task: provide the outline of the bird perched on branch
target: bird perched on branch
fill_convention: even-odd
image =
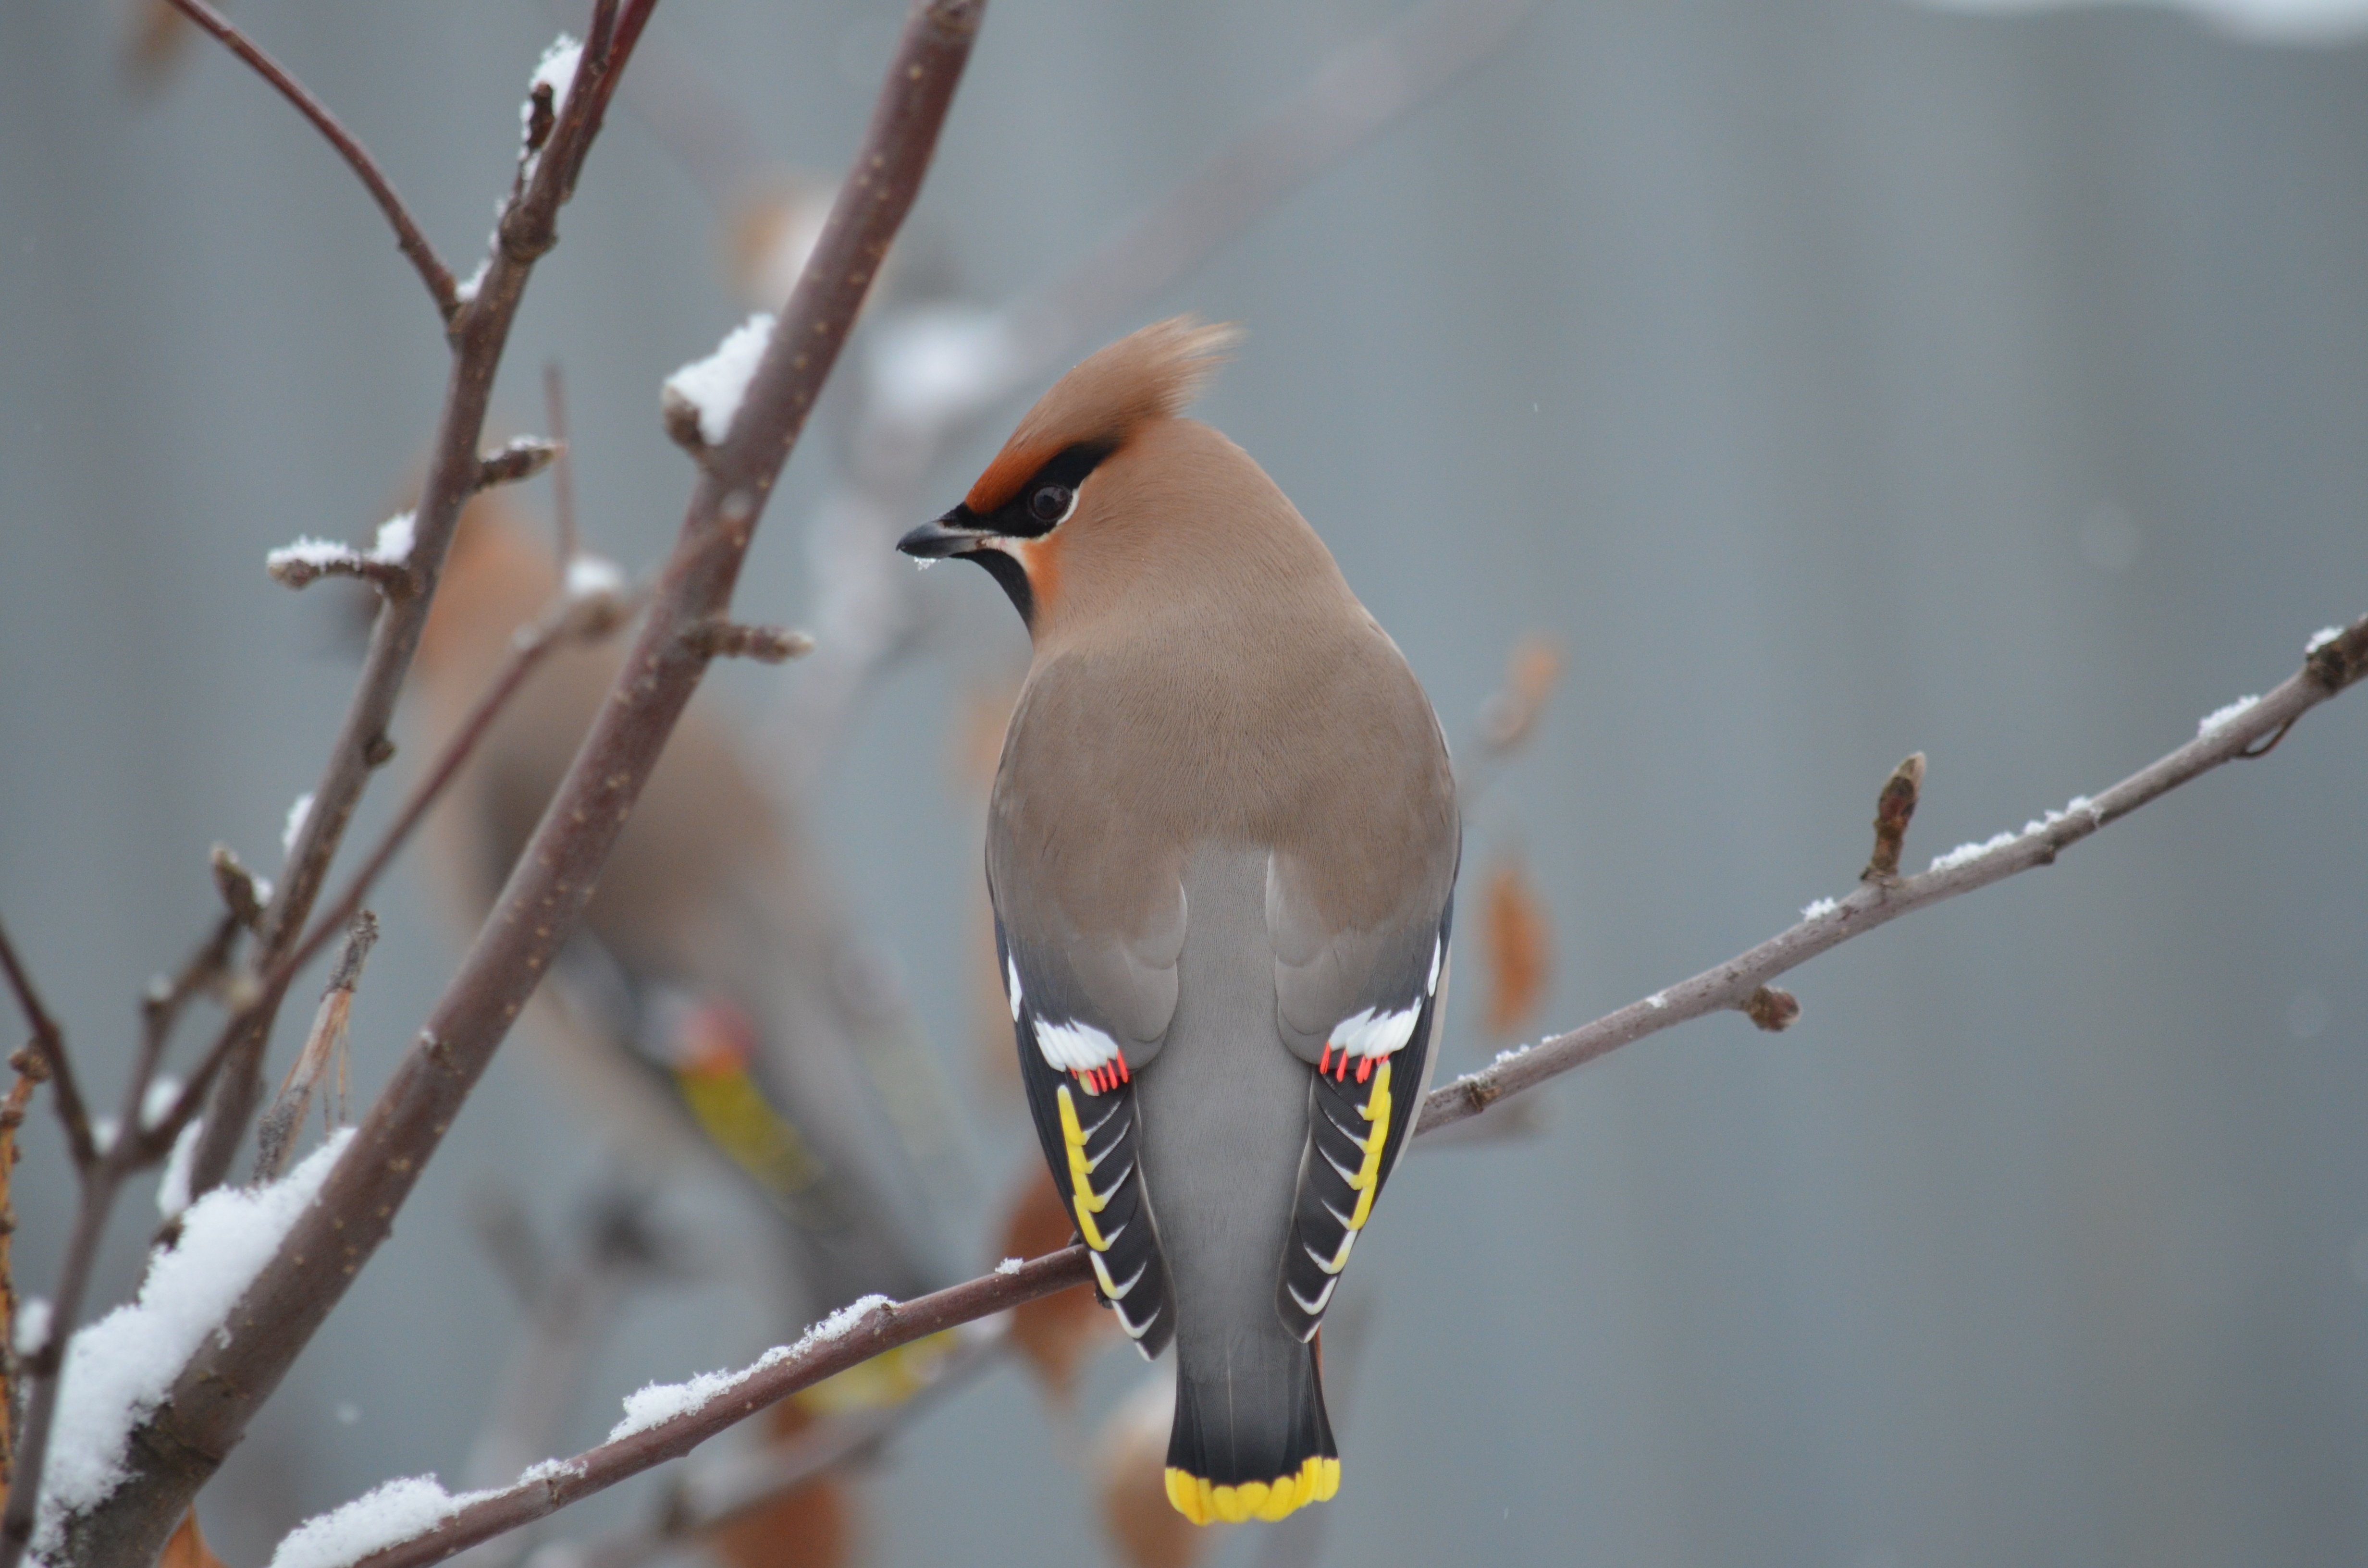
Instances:
[[[961,1153],[949,1095],[913,1017],[864,956],[843,890],[748,774],[720,716],[697,704],[684,717],[605,867],[583,920],[538,996],[541,1042],[554,1049],[564,1083],[627,1151],[665,1163],[681,1156],[717,1165],[746,1182],[786,1221],[798,1290],[785,1314],[805,1323],[870,1290],[906,1299],[954,1277],[936,1218]],[[472,924],[487,912],[604,699],[624,654],[617,643],[555,651],[472,754],[433,823],[438,870]],[[427,755],[460,726],[523,627],[543,611],[563,581],[554,556],[491,494],[464,513],[416,658],[419,717]]]
[[[1409,1133],[1431,1071],[1461,838],[1452,773],[1437,716],[1397,648],[1354,597],[1321,540],[1254,460],[1215,430],[1180,415],[1232,335],[1177,319],[1142,329],[1076,366],[1028,414],[962,504],[899,541],[908,555],[973,560],[1005,588],[1031,631],[1033,662],[1008,732],[991,801],[985,858],[999,951],[1031,1112],[1049,1165],[1090,1255],[1099,1290],[1146,1357],[1176,1343],[1178,1382],[1165,1477],[1168,1500],[1192,1520],[1279,1518],[1337,1490],[1339,1470],[1313,1344],[1340,1274]]]

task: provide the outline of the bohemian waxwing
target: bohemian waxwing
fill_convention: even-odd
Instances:
[[[718,714],[698,703],[685,714],[607,864],[581,924],[537,998],[539,1044],[552,1048],[564,1084],[627,1152],[665,1164],[684,1156],[717,1162],[747,1182],[786,1221],[801,1299],[786,1304],[803,1322],[874,1290],[903,1298],[949,1281],[954,1270],[936,1221],[945,1164],[960,1154],[948,1098],[911,1015],[868,974],[844,895],[812,847],[756,786]],[[555,652],[476,747],[431,824],[437,869],[471,929],[484,916],[609,688],[628,639]],[[489,495],[464,513],[416,661],[420,755],[430,755],[459,727],[524,626],[548,606],[562,579],[552,552]]]
[[[1031,409],[961,505],[899,541],[907,554],[976,561],[1004,586],[1031,631],[1033,661],[1007,735],[990,806],[985,858],[1002,967],[1033,1119],[1104,1296],[1146,1358],[1176,1341],[1178,1387],[1165,1476],[1169,1501],[1192,1520],[1275,1518],[1335,1493],[1339,1473],[1313,1343],[1351,1248],[1404,1145],[1430,1074],[1461,835],[1449,754],[1433,710],[1396,647],[1352,594],[1323,543],[1254,460],[1210,426],[1179,416],[1231,335],[1178,319],[1144,328],[1079,363]]]

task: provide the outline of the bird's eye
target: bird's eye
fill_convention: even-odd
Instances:
[[[1030,500],[1029,508],[1034,518],[1047,525],[1055,525],[1066,519],[1076,504],[1076,492],[1064,485],[1047,484],[1037,489]]]

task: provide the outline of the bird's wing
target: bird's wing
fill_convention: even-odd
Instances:
[[[1295,895],[1289,858],[1278,854],[1269,863],[1267,919],[1275,944],[1279,1025],[1286,1046],[1315,1067],[1305,1151],[1277,1301],[1285,1323],[1304,1341],[1319,1328],[1349,1256],[1401,1153],[1429,1085],[1447,971],[1452,914],[1452,861],[1445,888],[1414,918],[1377,931],[1351,928],[1326,932],[1307,899]]]
[[[1174,1312],[1163,1259],[1142,1189],[1134,1074],[1158,1053],[1175,1013],[1187,911],[1178,857],[1152,852],[1126,801],[1095,783],[1094,742],[1110,732],[1093,719],[1094,683],[1059,667],[1038,674],[1023,695],[989,810],[985,871],[996,915],[998,956],[1031,1115],[1057,1187],[1093,1256],[1099,1290],[1145,1355],[1156,1355],[1173,1333]]]
[[[1099,1295],[1112,1306],[1122,1328],[1148,1358],[1157,1356],[1173,1335],[1175,1318],[1162,1252],[1143,1194],[1137,1098],[1132,1072],[1149,1056],[1140,1040],[1123,1038],[1056,947],[1016,941],[999,913],[996,925],[998,957],[1014,1022],[1020,1069],[1030,1114],[1057,1187],[1091,1257]],[[1172,965],[1163,984],[1172,1013],[1175,982]]]

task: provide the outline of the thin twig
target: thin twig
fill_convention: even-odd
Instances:
[[[2362,617],[2340,636],[2313,650],[2303,669],[2229,722],[2175,750],[2095,797],[2027,825],[2024,831],[1977,853],[1952,852],[1926,872],[1890,883],[1870,882],[1732,960],[1581,1028],[1505,1055],[1489,1067],[1434,1091],[1425,1104],[1420,1130],[1429,1131],[1474,1116],[1494,1102],[1673,1025],[1714,1011],[1744,1008],[1761,987],[1809,959],[1893,919],[2055,860],[2067,847],[2179,785],[2243,755],[2261,736],[2284,730],[2305,712],[2368,674],[2368,617]]]
[[[368,189],[395,230],[399,248],[418,271],[441,317],[449,321],[461,308],[454,279],[370,155],[325,106],[282,67],[204,0],[169,0],[184,15],[227,47],[284,97],[329,142]]]
[[[0,1494],[9,1487],[15,1471],[16,1347],[18,1299],[14,1284],[12,1242],[17,1222],[12,1201],[13,1172],[21,1153],[15,1140],[35,1090],[50,1076],[46,1056],[28,1046],[12,1054],[8,1063],[17,1074],[4,1101],[0,1101]]]
[[[1426,1100],[1415,1133],[1432,1133],[1636,1040],[1711,1011],[1739,1010],[1775,975],[1892,919],[2049,863],[2069,846],[2206,771],[2240,756],[2261,736],[2289,728],[2299,716],[2368,674],[2368,615],[2314,651],[2305,669],[2224,726],[2171,753],[2095,797],[1986,849],[1952,853],[1932,870],[1891,885],[1863,884],[1847,898],[1718,967],[1564,1035],[1555,1036],[1434,1091]],[[654,1426],[616,1438],[540,1471],[539,1477],[465,1506],[431,1528],[361,1560],[356,1568],[416,1568],[539,1517],[689,1450],[762,1408],[871,1357],[956,1325],[1087,1281],[1086,1248],[1075,1245],[907,1302],[875,1306],[834,1338],[804,1341],[786,1354],[770,1354],[717,1396]]]
[[[249,1331],[204,1343],[126,1455],[127,1478],[102,1506],[66,1521],[64,1562],[89,1565],[148,1560],[392,1227],[393,1215],[581,914],[607,856],[709,662],[690,642],[694,629],[724,613],[766,497],[803,426],[927,169],[984,8],[979,0],[932,0],[910,15],[863,144],[814,253],[751,381],[729,437],[700,470],[681,532],[635,646],[570,771],[514,868],[507,889],[347,1153],[233,1311]],[[491,301],[514,299],[521,278],[503,266],[550,244],[559,168],[613,85],[614,65],[649,10],[640,0],[621,10],[608,62],[585,61],[526,195],[501,221],[499,246],[475,304],[460,318],[464,337]],[[439,566],[450,527],[431,530],[432,499],[419,509],[419,550]],[[474,424],[454,483],[475,475]],[[387,641],[386,623],[414,601],[382,610],[374,652]],[[334,798],[323,793],[309,821],[318,821]]]
[[[55,1098],[76,1169],[87,1170],[97,1159],[89,1116],[66,1051],[63,1030],[43,1005],[29,976],[6,933],[5,924],[0,924],[0,970],[4,970],[30,1033],[32,1045],[44,1059],[55,1088]]]
[[[370,951],[379,937],[379,923],[367,908],[357,912],[347,926],[346,941],[332,969],[307,1040],[257,1128],[257,1155],[252,1180],[258,1185],[274,1181],[284,1174],[298,1127],[331,1056],[344,1051],[352,1001]]]
[[[544,367],[544,391],[548,424],[556,450],[553,475],[553,509],[557,534],[558,558],[563,574],[577,554],[578,541],[569,439],[569,426],[564,383],[560,366],[555,359]]]
[[[561,450],[558,439],[520,436],[481,458],[476,488],[481,490],[520,482],[536,475],[551,465]]]
[[[160,1057],[179,1019],[190,1002],[200,995],[220,993],[231,972],[233,954],[245,924],[236,909],[229,909],[217,922],[213,929],[170,980],[159,979],[142,997],[143,1049],[150,1057]],[[144,1069],[141,1090],[144,1096],[146,1085]]]

